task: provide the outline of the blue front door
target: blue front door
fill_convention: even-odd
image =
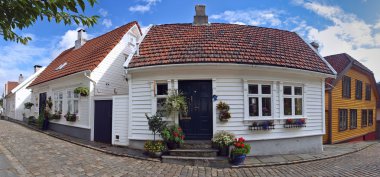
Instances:
[[[185,81],[179,81],[179,91],[183,92],[186,97],[188,106],[188,115],[184,116],[180,116],[179,124],[183,130],[185,135],[185,139],[190,140],[210,140],[212,137],[213,128],[212,107],[212,82],[207,80],[189,80]]]
[[[96,100],[95,103],[95,107],[94,128],[94,141],[110,144],[111,144],[112,136],[112,100]]]

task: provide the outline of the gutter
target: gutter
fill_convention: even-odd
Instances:
[[[332,137],[332,90],[334,88],[329,89],[331,90],[328,90],[329,95],[328,98],[328,123],[329,127],[328,138],[328,142],[329,144],[333,144]]]
[[[87,70],[83,73],[86,78],[90,80],[91,83],[93,83],[94,89],[94,95],[95,97],[96,89],[96,81],[95,81],[92,79],[90,77],[87,73],[88,72],[92,72],[89,70]]]

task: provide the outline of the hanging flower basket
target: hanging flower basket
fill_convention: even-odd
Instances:
[[[220,101],[217,105],[216,107],[219,111],[219,120],[222,122],[227,122],[231,117],[231,115],[229,111],[230,107],[227,103]]]
[[[77,87],[74,91],[75,94],[80,94],[81,96],[85,96],[84,97],[89,95],[89,89],[86,87]]]

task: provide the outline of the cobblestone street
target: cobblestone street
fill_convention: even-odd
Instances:
[[[380,176],[380,144],[376,144],[359,152],[354,153],[336,158],[311,162],[288,165],[248,168],[236,168],[218,169],[202,167],[183,166],[135,159],[124,157],[117,157],[69,143],[29,129],[13,123],[1,120],[0,123],[0,154],[7,154],[10,161],[13,166],[12,171],[20,176]]]

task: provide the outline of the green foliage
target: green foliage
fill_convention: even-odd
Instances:
[[[3,99],[1,97],[0,102],[0,107],[3,107]]]
[[[46,104],[49,109],[50,110],[51,110],[53,105],[52,98],[51,99],[50,95],[46,101]]]
[[[251,148],[250,144],[246,144],[245,141],[245,139],[241,137],[242,138],[236,139],[235,138],[234,144],[233,142],[234,147],[231,152],[234,155],[245,155],[250,153]]]
[[[177,125],[171,125],[173,126],[165,127],[161,132],[161,137],[165,140],[163,141],[169,142],[173,142],[181,144],[185,141],[184,140],[185,137],[181,128]]]
[[[28,116],[28,124],[32,124],[32,123],[36,122],[36,118],[34,116],[30,116],[29,118]]]
[[[77,87],[74,91],[74,93],[79,94],[82,96],[88,96],[89,94],[89,89],[86,87]]]
[[[73,122],[75,122],[77,119],[77,115],[75,114],[71,114],[70,112],[66,112],[68,113],[64,116],[66,119],[66,121]]]
[[[164,151],[166,146],[165,146],[164,142],[160,141],[147,141],[144,145],[144,149],[145,151],[154,153],[156,152],[160,152]]]
[[[179,113],[182,115],[187,115],[188,109],[186,98],[183,94],[177,90],[170,90],[164,106],[165,109],[168,117],[170,115],[173,113]]]
[[[221,101],[217,104],[216,108],[219,110],[219,119],[222,121],[229,121],[227,120],[231,118],[231,115],[229,111],[230,110],[230,106],[226,103]]]
[[[29,111],[34,104],[30,102],[26,102],[25,104],[24,102],[24,107],[25,109],[29,109]]]
[[[19,31],[29,27],[35,24],[37,20],[48,20],[49,22],[53,21],[57,23],[61,23],[62,21],[65,25],[78,24],[76,25],[92,26],[97,23],[98,16],[88,16],[90,17],[84,15],[86,4],[83,0],[16,0],[2,0],[0,3],[0,34],[3,35],[5,41],[6,40],[15,41],[24,44],[31,40],[31,37],[24,37],[19,35],[14,31]],[[87,0],[88,3],[92,8],[97,1],[98,0]]]
[[[44,119],[45,121],[44,114],[40,114],[37,120],[37,125],[40,129],[41,128],[43,127]]]
[[[234,141],[235,137],[236,136],[232,133],[223,130],[221,131],[217,131],[219,132],[215,133],[213,138],[212,141],[213,142],[217,144],[219,145],[217,146],[223,147],[231,145]]]
[[[157,133],[161,132],[166,126],[166,122],[164,122],[160,116],[156,115],[148,116],[146,113],[145,115],[148,120],[149,130],[151,130],[154,136],[154,140],[155,142],[155,137]]]

